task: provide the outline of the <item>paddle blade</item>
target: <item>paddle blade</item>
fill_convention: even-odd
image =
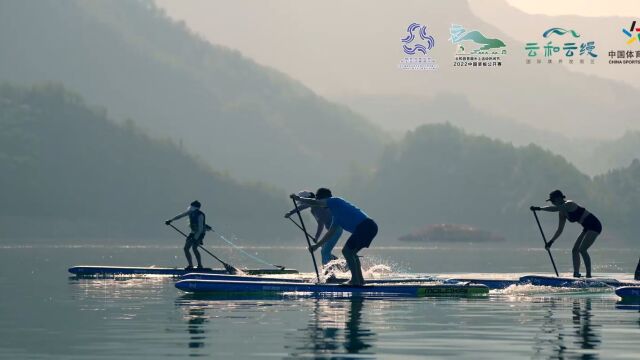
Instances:
[[[228,264],[224,263],[223,264],[223,265],[225,269],[229,274],[234,275],[239,274],[240,272],[239,270],[232,266]]]

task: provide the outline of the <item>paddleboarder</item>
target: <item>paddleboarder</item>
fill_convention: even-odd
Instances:
[[[368,248],[378,232],[378,226],[366,213],[349,202],[339,197],[334,197],[329,189],[325,188],[321,188],[316,191],[315,198],[305,198],[292,193],[291,197],[295,200],[313,207],[328,208],[333,216],[333,224],[324,237],[315,244],[310,246],[310,250],[313,251],[322,246],[333,237],[335,231],[339,228],[343,229],[351,233],[351,235],[343,247],[342,252],[346,260],[352,275],[349,285],[362,286],[365,282],[362,273],[361,265],[357,253],[364,248]]]
[[[193,264],[190,249],[193,251],[197,261],[197,269],[201,269],[203,268],[201,260],[201,256],[198,250],[198,247],[203,244],[203,240],[206,233],[206,215],[200,210],[201,204],[198,200],[192,202],[186,211],[164,222],[166,225],[170,225],[174,221],[182,218],[188,216],[189,220],[190,233],[186,238],[185,244],[183,249],[188,263],[187,270],[193,269]]]
[[[549,201],[553,204],[552,206],[540,207],[532,206],[531,210],[536,211],[559,212],[559,222],[558,227],[554,235],[546,245],[547,249],[550,248],[557,238],[562,234],[566,221],[579,223],[583,226],[583,230],[576,240],[572,250],[574,277],[582,277],[579,271],[580,267],[580,255],[583,259],[585,264],[587,278],[591,278],[592,274],[591,269],[591,260],[587,250],[595,241],[602,231],[602,225],[598,218],[583,207],[571,200],[567,200],[564,194],[559,190],[554,190],[549,195]]]
[[[289,218],[298,211],[302,211],[308,208],[318,224],[314,238],[316,242],[319,240],[323,230],[329,231],[334,221],[331,212],[328,208],[316,207],[312,207],[307,204],[301,204],[297,209],[293,209],[285,214],[285,218]],[[334,248],[341,236],[343,231],[341,227],[336,227],[331,238],[326,241],[321,247],[322,266],[326,266],[331,261],[337,259],[332,253],[333,248]],[[316,197],[313,192],[304,190],[296,194],[302,198],[306,198],[315,199]]]
[[[634,278],[636,280],[640,280],[640,258],[639,261],[635,271]]]

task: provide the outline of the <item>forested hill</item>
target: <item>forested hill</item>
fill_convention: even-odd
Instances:
[[[293,238],[297,234],[282,218],[282,213],[290,208],[286,194],[261,186],[243,185],[224,175],[214,172],[169,141],[152,140],[130,123],[119,126],[105,116],[105,112],[87,107],[81,98],[56,85],[29,89],[5,85],[0,86],[0,206],[0,238],[33,237],[39,238],[62,237],[81,239],[92,238],[175,237],[174,231],[162,224],[164,220],[184,210],[193,199],[200,199],[209,223],[229,229],[239,236],[252,241],[274,241]]]
[[[63,84],[67,88],[82,95],[87,103],[105,106],[116,120],[132,118],[148,133],[161,138],[168,137],[183,143],[185,147],[216,169],[227,171],[240,179],[263,181],[285,188],[298,188],[331,183],[353,164],[370,164],[382,151],[382,136],[378,130],[347,108],[327,101],[284,74],[257,64],[235,51],[208,43],[186,29],[185,25],[173,22],[150,1],[124,1],[40,0],[36,1],[0,1],[0,46],[2,53],[0,64],[0,79],[27,85],[49,81]],[[238,50],[252,45],[238,44]]]
[[[611,171],[606,174],[594,177],[593,197],[595,201],[606,213],[608,220],[608,225],[627,239],[629,244],[634,248],[638,247],[638,239],[640,235],[640,160],[634,159],[628,167]]]
[[[605,225],[605,235],[615,239],[614,244],[631,243],[640,231],[636,217],[640,210],[640,164],[636,161],[628,168],[590,179],[563,158],[533,145],[518,147],[482,136],[472,136],[448,124],[422,126],[407,134],[403,140],[388,148],[373,174],[357,173],[344,191],[354,197],[373,217],[378,219],[384,232],[393,236],[403,235],[414,229],[430,224],[450,223],[471,225],[505,235],[511,243],[521,243],[538,236],[529,205],[543,205],[549,192],[555,188],[563,189],[568,197],[580,203],[599,216]],[[557,215],[545,213],[541,217],[550,235],[557,225]],[[567,233],[571,240],[579,233],[579,227],[567,225]]]

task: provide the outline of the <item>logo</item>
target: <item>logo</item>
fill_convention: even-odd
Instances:
[[[539,64],[543,63],[543,57],[546,63],[550,64],[554,63],[554,58],[558,64],[566,63],[571,64],[578,63],[583,64],[588,60],[590,64],[595,64],[595,59],[599,55],[595,52],[596,48],[596,41],[582,41],[582,36],[577,30],[555,27],[544,31],[542,35],[544,40],[542,48],[538,42],[527,42],[525,46],[525,51],[527,51],[527,58],[526,63],[529,64],[533,63],[532,58],[535,58],[535,62]],[[565,42],[555,44],[554,40],[566,41]]]
[[[626,43],[629,45],[635,42],[637,39],[640,40],[640,28],[636,28],[636,21],[633,21],[629,29],[623,28],[622,31],[629,39]],[[637,32],[637,37],[633,36],[633,32]]]
[[[501,55],[506,55],[506,45],[502,40],[495,38],[489,38],[477,30],[467,30],[462,25],[452,24],[450,30],[450,40],[452,44],[457,45],[456,52],[454,59],[454,67],[497,67],[502,66],[502,59]]]
[[[427,34],[427,30],[426,26],[415,23],[413,23],[406,29],[409,35],[401,40],[404,44],[403,45],[404,54],[413,55],[417,52],[415,51],[422,52],[425,56],[427,51],[432,49],[435,44],[434,38],[430,35]],[[421,40],[423,40],[424,44],[420,43],[412,44],[416,38],[414,32],[419,28],[419,35]]]
[[[575,38],[579,38],[580,36],[576,31],[572,30],[568,30],[560,28],[551,28],[543,33],[543,37],[546,38],[553,34],[561,36],[566,34],[569,33]]]
[[[640,64],[640,50],[631,50],[628,46],[624,49],[613,49],[609,51],[609,64],[615,65]],[[636,28],[636,21],[633,21],[628,29],[626,28],[622,28],[622,32],[625,36],[627,40],[626,43],[628,45],[633,45],[636,41],[640,42],[640,28]]]
[[[401,59],[398,67],[402,70],[436,70],[438,67],[434,59],[426,55],[435,45],[435,40],[433,36],[428,34],[427,26],[416,23],[411,23],[406,30],[407,35],[401,39],[403,53],[405,54],[405,57]]]

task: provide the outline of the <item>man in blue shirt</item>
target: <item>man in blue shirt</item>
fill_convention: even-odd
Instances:
[[[336,231],[343,229],[351,233],[351,235],[345,244],[342,251],[352,275],[349,285],[362,286],[365,282],[362,273],[361,265],[357,254],[362,248],[369,247],[373,239],[377,234],[378,230],[378,226],[368,215],[358,208],[344,199],[337,197],[333,197],[331,191],[326,188],[321,188],[317,190],[315,199],[301,197],[295,194],[290,195],[292,198],[302,203],[313,207],[328,208],[333,216],[333,222],[330,228],[321,240],[311,246],[309,250],[314,251],[332,238]]]

